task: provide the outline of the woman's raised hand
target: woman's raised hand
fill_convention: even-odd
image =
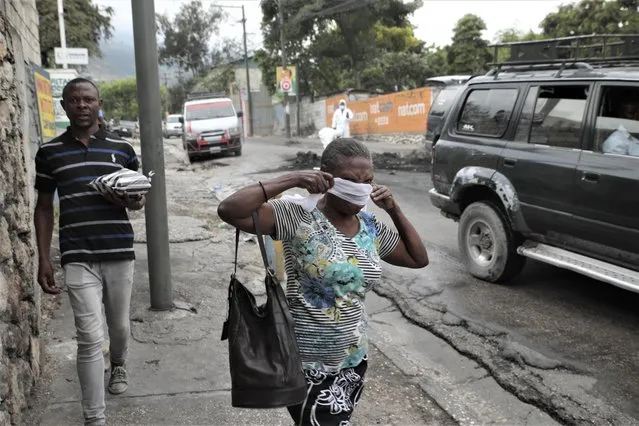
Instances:
[[[306,190],[312,194],[325,193],[334,186],[334,179],[332,175],[326,172],[311,170],[313,171],[301,171],[295,172],[295,177],[296,187],[298,187]]]

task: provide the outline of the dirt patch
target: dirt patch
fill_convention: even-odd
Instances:
[[[374,165],[376,169],[420,172],[429,172],[431,169],[431,157],[425,150],[417,149],[404,154],[387,152],[379,154],[373,154]]]
[[[413,150],[403,154],[392,152],[374,153],[373,156],[374,167],[379,170],[401,171],[420,172],[429,172],[431,167],[431,155],[423,150]],[[289,162],[285,169],[300,170],[311,169],[315,167],[320,167],[320,156],[312,151],[304,152],[299,151]]]

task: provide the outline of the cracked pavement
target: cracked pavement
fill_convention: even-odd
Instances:
[[[638,317],[633,311],[639,298],[565,271],[533,263],[511,288],[475,281],[464,272],[456,256],[456,224],[440,216],[428,202],[429,176],[423,173],[377,171],[377,181],[390,187],[428,245],[432,265],[418,272],[387,266],[384,280],[367,299],[373,350],[366,389],[353,423],[357,425],[486,424],[637,424],[636,390],[637,344],[632,338]],[[233,230],[219,221],[215,212],[218,201],[214,194],[223,196],[244,183],[272,176],[272,170],[283,170],[298,151],[319,150],[317,142],[305,140],[290,145],[279,139],[257,138],[246,143],[244,156],[188,164],[177,139],[165,141],[172,274],[175,298],[180,308],[169,312],[149,312],[148,277],[143,213],[130,214],[136,231],[137,261],[132,311],[131,386],[125,397],[107,397],[109,424],[157,424],[274,425],[291,423],[284,410],[239,410],[230,407],[227,345],[218,339],[226,312],[226,291],[232,267]],[[65,294],[47,329],[45,376],[29,424],[55,425],[80,423],[79,388],[74,364],[75,352],[73,321]],[[260,299],[264,294],[256,244],[251,240],[242,242],[239,277]],[[416,146],[370,145],[376,152],[407,152]],[[616,353],[619,362],[609,362]],[[623,376],[628,383],[618,383]]]

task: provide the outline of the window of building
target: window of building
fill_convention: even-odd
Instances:
[[[567,148],[580,148],[582,130],[589,91],[589,85],[560,85],[554,86],[550,85],[539,87],[531,124],[529,142],[535,144],[539,144]]]
[[[634,156],[639,157],[639,86],[603,86],[595,127],[595,148],[598,152]]]
[[[468,96],[463,106],[457,126],[458,133],[495,137],[502,137],[508,126],[517,98],[518,90],[511,88],[494,88],[492,89],[481,89],[473,90]]]

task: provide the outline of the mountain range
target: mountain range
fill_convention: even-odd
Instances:
[[[100,48],[102,52],[102,58],[90,57],[88,68],[88,73],[94,80],[103,82],[135,77],[136,73],[135,62],[135,54],[133,42],[133,35],[121,32],[116,32],[112,38],[105,42],[101,43]],[[174,67],[169,67],[160,65],[160,84],[171,85],[177,81],[178,77],[178,69]]]

